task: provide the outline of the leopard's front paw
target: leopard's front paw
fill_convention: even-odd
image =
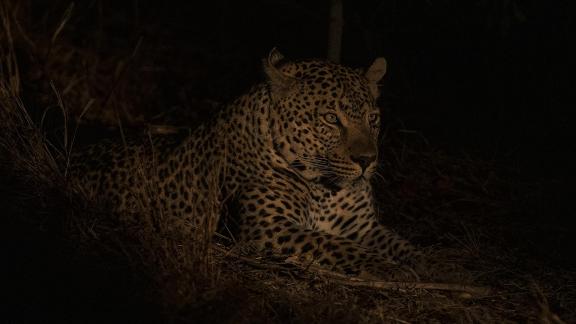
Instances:
[[[366,279],[372,279],[389,281],[410,282],[419,281],[419,276],[412,268],[405,265],[394,263],[378,258],[373,258],[365,261],[362,268],[362,271],[359,276]]]
[[[426,254],[422,253],[404,263],[411,268],[417,273],[421,280],[430,281],[436,281],[447,282],[457,280],[458,274],[462,272],[462,267],[454,263],[443,259],[434,254]]]

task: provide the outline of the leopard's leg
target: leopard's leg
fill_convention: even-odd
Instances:
[[[413,265],[421,261],[422,255],[420,251],[408,241],[379,223],[377,217],[369,183],[365,183],[350,189],[344,189],[325,201],[323,209],[328,210],[319,221],[320,227],[326,231],[353,241],[391,262]]]
[[[356,241],[343,237],[313,229],[306,226],[304,220],[307,216],[306,200],[296,201],[288,201],[283,193],[268,191],[264,192],[256,190],[252,191],[247,190],[239,199],[240,207],[240,240],[251,243],[264,250],[283,255],[295,255],[310,258],[320,265],[331,270],[343,272],[349,274],[373,273],[375,264],[386,264],[387,260],[378,254],[370,251]],[[267,200],[262,204],[258,203],[259,197],[263,197]]]

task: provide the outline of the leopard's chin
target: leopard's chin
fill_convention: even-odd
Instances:
[[[320,184],[326,188],[334,192],[338,192],[346,186],[340,181],[339,181],[333,177],[330,177],[322,176],[315,179],[315,183],[316,182]]]

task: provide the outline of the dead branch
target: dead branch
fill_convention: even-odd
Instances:
[[[357,277],[352,277],[332,271],[328,270],[316,265],[306,265],[294,258],[288,258],[283,262],[284,266],[276,263],[272,263],[241,255],[230,250],[217,246],[212,246],[215,250],[220,252],[227,256],[233,257],[245,263],[258,269],[267,270],[282,270],[286,271],[293,270],[285,266],[296,266],[298,269],[317,274],[327,279],[332,280],[344,285],[356,287],[365,287],[386,290],[394,290],[403,291],[419,289],[457,292],[461,293],[460,297],[464,298],[481,297],[489,294],[493,291],[488,287],[472,286],[459,284],[424,282],[396,282],[368,279]]]
[[[351,277],[322,268],[318,266],[313,265],[308,268],[309,270],[345,285],[357,287],[366,287],[387,290],[399,290],[397,291],[420,289],[459,292],[463,294],[462,297],[467,298],[484,296],[490,294],[491,289],[487,287],[472,286],[457,284],[426,282],[396,282],[366,279],[358,277]]]

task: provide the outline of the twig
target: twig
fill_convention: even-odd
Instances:
[[[352,277],[322,268],[322,267],[314,265],[305,265],[291,258],[287,258],[284,264],[289,265],[297,266],[299,269],[318,274],[324,277],[342,284],[355,287],[366,287],[387,290],[399,290],[397,291],[420,289],[429,290],[452,291],[471,295],[462,297],[470,298],[476,296],[484,296],[489,294],[493,291],[487,287],[472,286],[457,284],[425,282],[395,282],[367,279],[356,277]],[[277,264],[272,264],[260,261],[250,257],[243,256],[224,248],[214,245],[214,249],[227,255],[238,259],[256,268],[266,270],[291,270]]]
[[[343,284],[356,287],[367,287],[386,290],[406,290],[421,289],[430,290],[451,291],[465,293],[475,296],[484,296],[491,293],[491,289],[487,287],[470,286],[466,285],[445,283],[423,282],[396,282],[376,280],[367,279],[356,277],[351,277],[315,266],[308,267],[312,271]]]

